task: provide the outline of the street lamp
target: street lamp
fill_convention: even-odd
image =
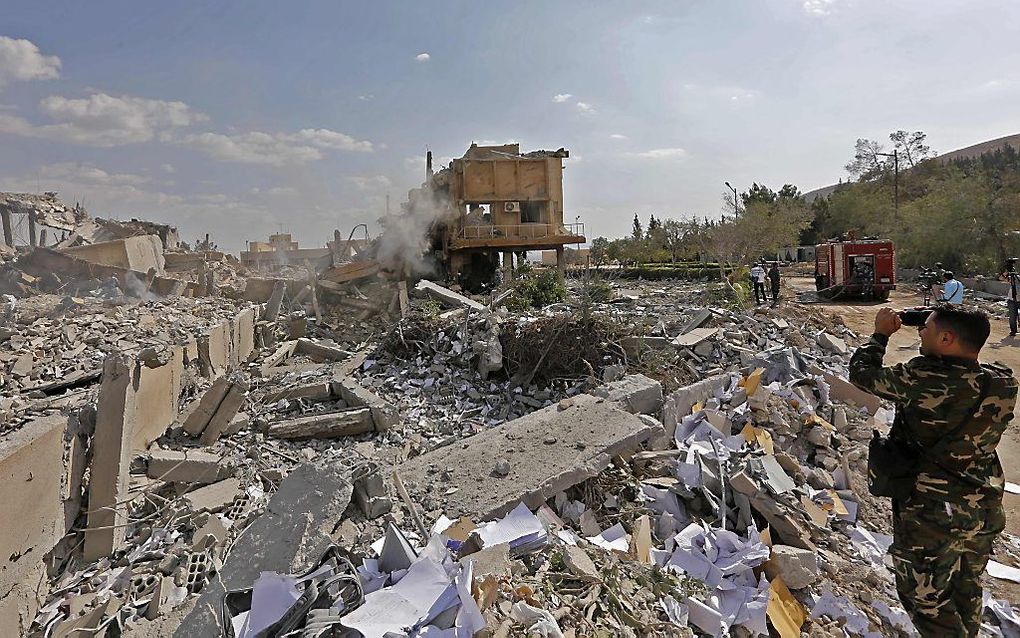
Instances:
[[[739,213],[739,207],[737,189],[732,186],[728,181],[723,182],[733,193],[734,199],[734,203],[735,215]]]
[[[893,153],[885,153],[877,152],[876,155],[891,157],[894,159],[894,219],[898,219],[898,149],[894,149]]]

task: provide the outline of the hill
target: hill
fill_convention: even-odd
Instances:
[[[939,155],[936,160],[944,162],[961,158],[976,157],[984,153],[996,150],[1007,145],[1020,149],[1020,134],[1013,134],[962,148]],[[837,189],[838,183],[807,192],[803,195],[808,204],[818,197],[826,197]]]

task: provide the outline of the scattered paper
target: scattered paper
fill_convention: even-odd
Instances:
[[[1002,564],[994,560],[989,560],[987,564],[986,570],[989,575],[996,578],[1007,580],[1020,584],[1020,569]]]
[[[626,553],[629,546],[629,536],[621,524],[617,524],[603,531],[600,535],[588,537],[587,540],[596,545],[610,551],[616,551],[622,553]]]
[[[533,607],[520,600],[511,607],[511,618],[516,621],[522,623],[528,627],[527,631],[528,635],[536,634],[544,638],[563,638],[563,634],[556,620],[549,611]]]
[[[1020,494],[1020,484],[1015,483],[1007,481],[1005,484],[1005,491],[1009,493],[1016,494]]]
[[[1020,638],[1020,616],[1008,601],[995,599],[992,598],[989,592],[985,591],[983,594],[983,610],[986,616],[990,616],[998,622],[998,627],[1000,634],[1006,638]]]
[[[503,543],[508,543],[512,549],[527,544],[544,541],[547,535],[546,531],[540,519],[531,512],[527,506],[521,503],[502,519],[480,525],[476,531],[483,544],[483,547],[489,547]]]

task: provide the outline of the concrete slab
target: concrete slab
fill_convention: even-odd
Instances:
[[[229,366],[231,353],[230,323],[227,319],[217,326],[211,327],[207,333],[198,338],[198,358],[202,375],[209,379],[225,373]]]
[[[229,477],[232,473],[232,469],[226,466],[218,455],[195,450],[160,450],[150,453],[147,464],[147,475],[152,478],[170,482],[205,483],[212,483]]]
[[[366,407],[348,410],[341,412],[318,414],[275,422],[270,424],[267,435],[274,438],[291,439],[324,438],[335,438],[345,436],[352,436],[373,431],[375,427],[371,409]]]
[[[180,346],[173,346],[166,364],[155,368],[141,367],[137,391],[136,407],[140,412],[136,420],[136,427],[132,436],[132,445],[135,450],[144,449],[161,436],[176,419],[184,372],[184,348]]]
[[[219,405],[202,432],[200,439],[204,445],[211,445],[217,441],[237,413],[247,397],[248,385],[240,380],[236,380],[230,387],[223,400]]]
[[[439,301],[448,307],[458,308],[465,307],[480,311],[485,309],[484,305],[457,293],[449,289],[427,280],[420,280],[415,288],[416,291],[421,292]]]
[[[104,362],[103,375],[99,394],[94,441],[94,453],[90,475],[88,528],[95,528],[86,532],[83,553],[84,561],[93,561],[111,554],[123,544],[127,520],[125,500],[128,492],[128,475],[131,458],[133,432],[137,412],[136,392],[139,370],[132,358],[124,355],[109,355]]]
[[[223,595],[226,590],[251,587],[262,571],[274,571],[286,574],[303,572],[318,560],[331,542],[330,535],[341,519],[350,502],[352,489],[344,477],[347,471],[342,462],[321,465],[303,464],[290,473],[270,500],[266,512],[252,523],[234,544],[226,561],[215,577],[203,590],[198,602],[173,634],[177,638],[221,635],[220,615]]]
[[[695,329],[700,328],[706,324],[711,318],[713,314],[710,308],[702,308],[694,314],[690,320],[681,328],[680,333],[681,335],[689,333]]]
[[[332,382],[333,393],[340,396],[350,407],[366,407],[370,408],[376,431],[384,431],[396,425],[399,419],[398,409],[391,404],[361,385],[351,378],[345,378]]]
[[[127,269],[143,273],[153,269],[159,274],[163,274],[165,265],[162,242],[157,235],[143,235],[122,239],[63,249],[63,252],[92,263]]]
[[[184,494],[183,499],[193,512],[208,511],[216,511],[231,503],[240,491],[240,484],[237,478],[228,478]]]
[[[679,347],[693,347],[704,342],[713,337],[719,332],[719,328],[696,328],[680,335],[673,340],[673,344]]]
[[[660,382],[640,374],[626,376],[614,382],[602,385],[592,391],[593,395],[615,402],[622,408],[634,414],[647,414],[657,417],[663,405],[662,387]]]
[[[229,391],[232,384],[226,377],[220,377],[214,381],[202,396],[197,406],[184,418],[183,429],[191,436],[196,437],[200,435],[214,415]]]
[[[596,475],[607,467],[613,456],[634,450],[660,429],[620,409],[614,403],[589,395],[580,395],[571,399],[569,407],[551,406],[466,439],[461,443],[440,448],[404,463],[397,469],[413,500],[420,502],[427,497],[451,518],[469,516],[476,520],[487,520],[506,514],[521,501],[534,509],[559,492]],[[509,472],[501,478],[493,477],[493,467],[500,459],[509,462]],[[445,497],[443,493],[452,488],[459,488],[453,496]],[[444,471],[449,473],[449,480],[442,479]]]
[[[855,386],[847,380],[825,371],[815,366],[811,366],[809,370],[811,374],[822,376],[830,388],[830,397],[842,401],[867,409],[870,415],[875,415],[882,402],[878,397]]]
[[[64,475],[64,435],[68,419],[60,415],[32,420],[14,432],[6,434],[0,442],[0,501],[4,508],[3,532],[0,539],[0,635],[9,636],[27,635],[38,606],[36,586],[47,579],[43,557],[57,542],[64,533],[64,512],[60,485]]]

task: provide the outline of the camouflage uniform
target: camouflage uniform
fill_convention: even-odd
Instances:
[[[990,555],[994,539],[1006,526],[1002,503],[1004,476],[995,449],[1013,414],[1019,386],[1010,369],[1002,364],[981,364],[963,359],[922,355],[888,368],[881,365],[889,338],[878,334],[854,353],[850,363],[850,380],[858,387],[896,403],[896,418],[890,436],[917,443],[928,451],[947,433],[967,422],[949,444],[943,446],[936,463],[922,456],[914,492],[904,500],[892,500],[894,539],[891,549],[899,597],[922,637],[978,636],[983,595],[979,581]],[[980,407],[976,406],[984,382],[988,392]]]

